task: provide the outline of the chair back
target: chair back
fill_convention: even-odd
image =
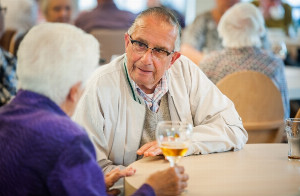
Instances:
[[[282,100],[280,92],[269,77],[259,72],[253,71],[240,71],[228,75],[218,82],[217,86],[228,98],[232,100],[239,114],[242,118],[244,127],[248,133],[248,143],[268,143],[281,142],[284,130],[284,113]]]
[[[0,46],[7,51],[10,51],[11,43],[14,39],[17,33],[17,31],[12,29],[7,29],[9,30],[5,30],[0,40]]]
[[[113,55],[120,55],[124,53],[125,51],[125,47],[124,34],[126,33],[127,29],[95,29],[90,32],[99,42],[100,44],[100,58],[105,62],[101,63],[104,64],[109,63]]]
[[[300,108],[299,108],[297,113],[295,117],[296,118],[300,118]]]

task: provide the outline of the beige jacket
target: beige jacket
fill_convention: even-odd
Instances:
[[[97,160],[100,165],[106,173],[118,165],[122,165],[126,166],[135,161],[137,157],[136,151],[138,150],[143,128],[145,113],[145,107],[144,103],[135,90],[132,91],[127,79],[124,67],[125,54],[116,59],[112,62],[99,68],[93,75],[87,85],[85,92],[78,105],[74,115],[74,120],[84,126],[96,148]],[[168,100],[171,118],[173,120],[187,121],[193,124],[193,142],[188,151],[188,155],[193,154],[206,154],[210,153],[241,149],[247,141],[248,137],[246,130],[243,127],[241,119],[236,111],[232,102],[218,90],[218,89],[203,73],[192,61],[182,55],[167,72],[169,89]]]

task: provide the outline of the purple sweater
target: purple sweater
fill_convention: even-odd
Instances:
[[[0,158],[0,195],[73,195],[106,195],[106,188],[102,172],[95,159],[95,152],[93,146],[84,130],[70,119],[56,104],[46,97],[29,91],[20,90],[14,100],[9,104],[0,108],[0,147],[1,151]],[[149,185],[145,184],[133,195],[155,195],[153,190]]]

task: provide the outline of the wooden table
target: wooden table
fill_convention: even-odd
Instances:
[[[207,196],[221,196],[228,195],[232,196],[237,195],[262,196],[279,196],[300,195],[300,161],[296,160],[288,160],[287,156],[288,148],[288,144],[246,144],[243,150],[235,152],[228,152],[205,155],[188,156],[181,159],[179,164],[184,166],[190,177],[187,190],[181,195],[198,196],[202,195]],[[137,188],[141,186],[149,175],[155,171],[162,170],[168,167],[170,164],[161,157],[146,157],[129,165],[137,169],[136,175],[125,178],[125,195],[131,195]]]

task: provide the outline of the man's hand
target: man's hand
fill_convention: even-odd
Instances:
[[[117,189],[109,189],[115,184],[113,183],[117,182],[120,178],[128,176],[133,176],[131,175],[135,174],[136,170],[131,167],[127,167],[126,169],[122,170],[119,169],[121,168],[116,168],[112,170],[108,173],[105,175],[105,179],[106,189],[107,194],[113,195],[117,195],[121,192]]]
[[[159,155],[163,153],[162,152],[158,145],[156,141],[152,141],[154,142],[151,142],[144,144],[141,148],[137,150],[137,154],[140,155],[144,155],[144,157],[153,156]]]
[[[150,185],[154,190],[157,196],[158,195],[180,195],[184,190],[187,186],[187,182],[189,178],[187,174],[184,173],[184,168],[181,166],[174,166],[176,167],[171,167],[165,170],[161,171],[159,171],[151,175],[146,181],[146,183]]]

